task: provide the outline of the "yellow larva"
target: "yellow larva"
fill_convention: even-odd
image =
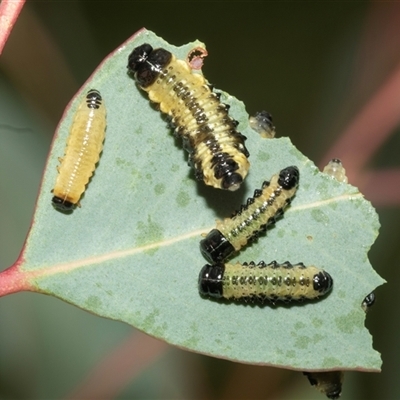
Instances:
[[[202,75],[193,73],[186,61],[178,59],[170,52],[162,48],[154,49],[148,44],[143,44],[133,50],[129,57],[128,68],[134,75],[136,80],[142,89],[148,92],[150,100],[158,104],[161,111],[169,115],[177,136],[182,137],[184,147],[189,153],[189,163],[194,167],[196,178],[215,188],[234,190],[238,189],[248,172],[250,165],[247,158],[249,154],[244,144],[246,137],[236,130],[237,122],[228,115],[228,106],[220,102],[218,94],[213,92],[210,86]]]
[[[220,262],[231,256],[234,252],[238,251],[250,241],[257,237],[259,233],[265,231],[276,219],[282,215],[285,209],[290,203],[297,190],[300,174],[297,166],[290,166],[283,169],[277,174],[273,175],[270,182],[266,181],[263,184],[261,190],[256,190],[253,197],[247,199],[247,202],[230,218],[216,221],[216,228],[211,230],[207,235],[200,243],[200,249],[204,257],[211,263]]]
[[[331,291],[333,284],[332,277],[325,271],[314,266],[306,266],[302,263],[294,264],[287,262],[280,264],[275,261],[267,264],[262,261],[256,265],[253,261],[249,263],[224,264],[220,263],[212,265],[207,264],[202,269],[199,275],[199,291],[201,295],[219,298],[232,299],[238,301],[262,302],[265,300],[274,301],[300,301],[306,299],[315,299]]]
[[[341,160],[335,158],[331,160],[330,160],[328,164],[324,167],[323,172],[329,175],[333,178],[339,181],[339,182],[348,183],[348,179],[346,175],[346,171],[342,164]]]
[[[58,169],[58,174],[53,191],[54,196],[52,202],[55,208],[64,211],[72,210],[78,203],[80,198],[84,192],[87,184],[95,169],[96,164],[99,160],[102,151],[105,134],[106,124],[106,110],[99,91],[91,88],[79,106],[71,126],[64,157],[60,159],[61,163]]]

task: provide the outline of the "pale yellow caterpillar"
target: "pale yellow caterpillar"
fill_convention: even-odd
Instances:
[[[247,158],[249,154],[244,144],[246,137],[236,130],[238,123],[227,114],[229,106],[220,102],[219,94],[215,93],[202,75],[193,73],[186,61],[178,59],[170,52],[162,48],[154,49],[148,44],[143,44],[133,50],[129,57],[128,68],[134,75],[140,87],[147,92],[151,101],[159,104],[160,110],[170,116],[176,135],[183,139],[183,146],[189,153],[189,164],[194,167],[196,179],[203,180],[206,184],[216,188],[232,190],[238,189],[248,172],[250,165]]]
[[[103,142],[105,137],[106,121],[106,110],[99,91],[91,88],[79,106],[71,126],[64,157],[60,161],[61,163],[58,168],[58,174],[53,191],[54,196],[52,200],[53,206],[62,211],[69,211],[76,207],[81,197],[90,178],[93,174],[103,148]]]
[[[295,166],[291,166],[282,170],[271,178],[270,182],[266,181],[263,184],[261,190],[255,190],[254,196],[248,199],[246,204],[230,218],[227,218],[221,221],[217,219],[216,228],[211,230],[207,235],[200,243],[200,249],[204,257],[211,263],[223,261],[235,252],[240,250],[243,247],[251,240],[257,237],[259,233],[265,231],[268,226],[275,222],[275,220],[283,214],[284,210],[290,203],[297,190],[299,179],[299,169]]]
[[[273,301],[300,301],[306,299],[315,299],[327,293],[332,289],[333,283],[332,277],[325,271],[313,266],[306,266],[302,263],[294,264],[287,262],[280,264],[275,261],[267,264],[262,261],[256,265],[254,262],[246,263],[205,265],[199,275],[199,291],[201,295],[217,298],[223,298],[239,301],[262,302],[266,300]]]
[[[335,158],[331,160],[330,160],[328,164],[324,167],[323,172],[329,175],[333,178],[340,182],[347,183],[348,179],[346,175],[346,171],[340,159]]]

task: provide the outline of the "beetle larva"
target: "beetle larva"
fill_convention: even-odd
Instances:
[[[314,266],[306,266],[302,263],[294,264],[287,262],[279,264],[275,261],[267,264],[262,261],[256,265],[254,262],[246,263],[205,265],[199,275],[199,291],[201,295],[217,298],[223,298],[241,301],[261,302],[265,300],[276,301],[300,301],[304,299],[315,299],[329,292],[333,285],[333,280],[327,272]]]
[[[374,292],[371,292],[365,297],[361,305],[361,306],[365,313],[367,313],[369,310],[374,304],[376,300],[376,296]]]
[[[248,158],[249,154],[244,144],[246,137],[236,130],[237,122],[228,115],[229,106],[220,102],[219,95],[213,92],[210,86],[202,75],[193,73],[186,61],[178,59],[170,52],[162,48],[154,49],[148,44],[143,44],[133,50],[129,57],[128,68],[134,75],[137,82],[142,89],[148,92],[150,100],[159,104],[160,110],[170,116],[176,135],[182,138],[184,147],[189,153],[189,164],[195,168],[195,175],[198,180],[204,180],[205,184],[222,189],[237,190],[249,171],[249,165]]]
[[[91,88],[79,106],[71,126],[64,157],[62,158],[60,166],[58,168],[58,174],[53,192],[54,196],[52,202],[55,208],[64,211],[69,211],[76,207],[81,197],[90,178],[93,174],[96,164],[99,160],[102,151],[105,134],[106,124],[106,110],[99,91]]]
[[[328,398],[333,400],[339,398],[341,394],[342,390],[342,386],[344,378],[344,371],[329,371],[327,372],[303,372],[304,375],[306,375],[311,385],[316,387],[321,393],[325,394]]]
[[[334,158],[324,167],[323,172],[329,175],[334,178],[340,182],[347,183],[348,179],[346,175],[346,171],[342,164],[341,160]]]
[[[200,243],[200,249],[204,257],[211,263],[223,261],[236,251],[238,251],[247,244],[247,242],[257,237],[259,233],[265,231],[268,226],[275,222],[276,219],[283,214],[284,209],[289,205],[296,192],[299,180],[299,169],[295,166],[290,166],[280,171],[280,173],[273,175],[270,182],[265,181],[262,186],[262,190],[255,190],[254,197],[248,199],[246,204],[230,218],[226,218],[224,221],[216,220],[216,229],[211,230],[205,238]]]
[[[250,127],[258,133],[261,137],[266,138],[271,138],[275,137],[276,132],[273,123],[272,119],[272,115],[266,111],[256,112],[255,116],[251,116],[249,119],[249,123]]]

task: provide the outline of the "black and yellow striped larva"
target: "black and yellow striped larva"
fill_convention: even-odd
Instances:
[[[304,375],[306,375],[311,385],[316,387],[321,393],[325,394],[328,398],[333,400],[339,398],[341,394],[344,377],[344,371],[329,371],[327,372],[303,372]]]
[[[133,50],[129,57],[128,66],[129,70],[134,76],[139,86],[148,93],[149,99],[153,102],[158,103],[161,111],[171,117],[171,122],[175,129],[175,134],[183,139],[184,148],[189,152],[189,164],[194,167],[196,178],[215,188],[234,190],[238,189],[248,172],[250,163],[247,158],[249,154],[244,144],[246,137],[236,130],[237,122],[228,115],[229,106],[220,102],[219,95],[213,91],[203,76],[192,72],[187,62],[176,58],[173,54],[162,48],[154,49],[148,44],[143,44]]]
[[[54,196],[52,200],[53,206],[62,211],[71,211],[78,203],[93,172],[102,152],[106,126],[106,110],[100,92],[91,88],[79,106],[71,126],[64,157],[59,159],[61,164],[57,167],[58,174],[53,192]]]
[[[268,264],[262,261],[256,265],[254,262],[247,263],[225,264],[220,263],[212,265],[206,264],[199,273],[199,293],[204,296],[229,299],[238,301],[261,302],[268,300],[273,302],[280,301],[300,301],[306,299],[316,299],[330,291],[333,285],[332,277],[326,272],[314,266],[306,266],[302,263],[294,264],[287,262],[279,264],[275,261]]]
[[[346,175],[346,171],[340,159],[335,158],[331,160],[330,160],[328,164],[324,167],[323,172],[329,175],[333,178],[339,181],[339,182],[348,183],[348,179]]]
[[[272,115],[266,111],[257,112],[257,113],[249,118],[249,123],[250,127],[258,133],[261,137],[266,138],[274,138],[276,133],[275,127],[272,120]]]
[[[290,203],[297,190],[299,179],[299,169],[295,166],[290,166],[280,171],[280,173],[273,175],[270,182],[265,181],[262,186],[262,190],[255,190],[254,196],[248,199],[246,204],[230,218],[216,221],[216,228],[211,230],[204,239],[200,241],[200,249],[204,257],[211,263],[220,262],[227,258],[236,251],[238,251],[247,244],[247,242],[254,239],[278,218],[282,215],[284,210]]]

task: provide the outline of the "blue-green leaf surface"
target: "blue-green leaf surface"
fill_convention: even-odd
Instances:
[[[22,255],[20,269],[30,274],[38,291],[53,295],[98,315],[126,322],[149,334],[186,349],[241,362],[273,365],[302,370],[341,369],[380,370],[380,355],[372,349],[372,339],[364,325],[365,315],[361,308],[362,299],[383,281],[371,268],[367,254],[377,235],[379,224],[375,211],[354,186],[338,182],[324,174],[292,145],[289,138],[263,139],[249,128],[247,115],[243,103],[223,92],[222,100],[231,105],[230,114],[240,122],[239,129],[248,139],[246,144],[250,152],[251,171],[241,189],[234,193],[214,189],[195,181],[193,172],[187,165],[187,156],[178,140],[174,138],[165,120],[150,104],[145,93],[139,90],[126,69],[128,55],[135,46],[149,41],[154,47],[165,47],[184,60],[192,48],[202,45],[198,41],[176,49],[149,31],[142,30],[104,61],[69,105],[60,125],[48,159],[33,224]],[[333,291],[320,301],[301,304],[259,306],[221,303],[200,298],[197,287],[198,272],[205,263],[199,251],[200,236],[214,227],[215,218],[227,217],[273,174],[290,165],[298,165],[301,175],[299,190],[285,216],[253,244],[237,255],[233,261],[288,261],[315,265],[328,271],[334,279]],[[102,157],[78,209],[69,216],[58,212],[51,205],[51,193],[57,173],[58,157],[63,155],[70,124],[79,102],[90,87],[100,90],[107,108],[107,131]]]

